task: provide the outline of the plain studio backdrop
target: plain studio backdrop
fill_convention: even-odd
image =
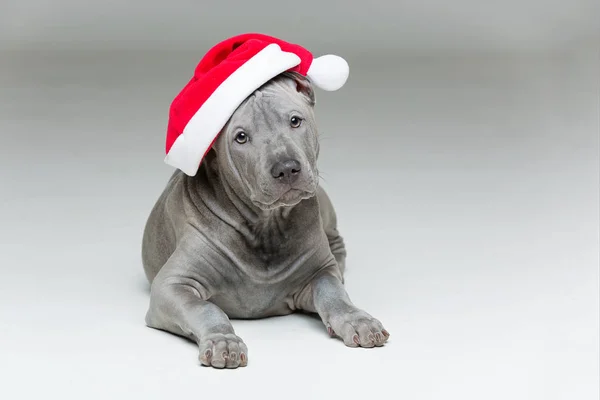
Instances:
[[[596,0],[364,2],[309,0],[293,3],[258,0],[247,2],[171,0],[167,2],[52,0],[3,0],[0,6],[0,327],[0,398],[129,399],[231,398],[338,399],[489,399],[598,400],[598,274],[600,5]],[[297,315],[253,321],[234,321],[234,326],[249,348],[249,367],[236,370],[215,370],[198,365],[196,344],[144,326],[149,296],[140,258],[141,235],[147,216],[173,170],[162,162],[169,102],[188,80],[198,60],[217,41],[247,31],[259,31],[302,44],[318,55],[333,53],[347,58],[352,72],[346,86],[336,93],[317,91],[317,117],[322,135],[322,182],[334,201],[349,254],[346,286],[354,302],[381,320],[392,335],[387,346],[375,349],[352,349],[329,337],[318,319]]]

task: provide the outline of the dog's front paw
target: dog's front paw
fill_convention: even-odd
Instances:
[[[339,314],[331,317],[327,326],[329,334],[334,337],[340,337],[344,342],[346,346],[353,347],[375,347],[383,346],[388,339],[390,335],[384,328],[380,321],[374,318],[366,312],[357,309]]]
[[[206,366],[211,366],[217,368],[234,368],[247,366],[248,360],[248,350],[243,340],[234,334],[224,334],[217,333],[204,336],[199,344],[200,350],[199,361]]]

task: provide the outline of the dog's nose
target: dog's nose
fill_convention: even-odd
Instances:
[[[288,160],[284,161],[280,161],[274,164],[271,171],[273,178],[284,181],[290,184],[294,182],[298,177],[301,170],[301,164],[296,160]]]

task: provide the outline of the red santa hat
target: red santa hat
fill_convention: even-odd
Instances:
[[[167,129],[165,162],[191,176],[195,175],[203,158],[213,144],[221,130],[240,104],[257,89],[269,80],[286,71],[294,71],[307,77],[319,88],[329,91],[337,90],[345,84],[349,74],[349,66],[343,58],[333,55],[326,55],[316,58],[305,48],[263,34],[249,33],[229,38],[211,48],[199,62],[191,79],[171,104]]]

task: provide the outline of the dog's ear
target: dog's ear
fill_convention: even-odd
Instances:
[[[298,73],[294,72],[285,72],[285,76],[292,80],[295,85],[296,90],[303,95],[310,106],[314,106],[316,101],[315,100],[315,95],[312,83],[308,78]]]

